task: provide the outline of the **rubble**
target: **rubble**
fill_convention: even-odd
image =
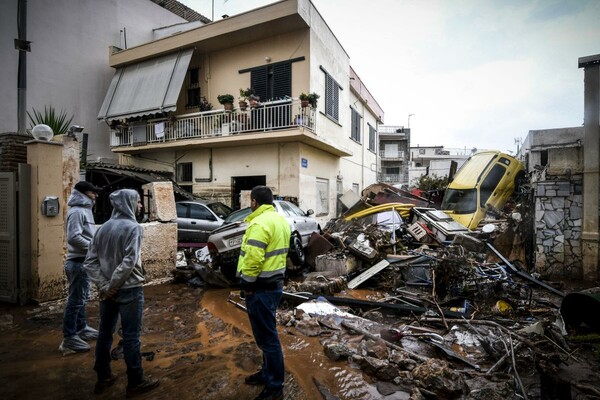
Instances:
[[[561,390],[591,398],[600,393],[598,363],[600,348],[591,338],[593,351],[581,350],[590,343],[575,339],[579,333],[599,330],[600,291],[568,294],[561,287],[528,272],[522,238],[518,231],[524,217],[532,213],[519,204],[510,203],[509,210],[491,210],[476,230],[469,230],[423,199],[393,190],[381,183],[363,191],[363,196],[340,217],[329,221],[321,234],[314,232],[306,249],[306,269],[302,275],[288,276],[278,319],[289,334],[321,339],[324,354],[331,359],[357,368],[375,382],[380,393],[397,398],[493,399],[500,398],[550,398]],[[201,277],[208,284],[226,284],[214,279],[215,268],[208,259],[190,262],[193,277]],[[596,366],[581,380],[565,370]],[[323,396],[333,398],[332,390],[323,382],[315,382]],[[181,275],[189,276],[190,266],[178,268]],[[230,301],[242,308],[244,304]]]

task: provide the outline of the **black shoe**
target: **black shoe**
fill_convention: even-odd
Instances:
[[[110,377],[100,380],[97,381],[94,388],[94,393],[96,394],[100,394],[104,392],[107,388],[111,386],[115,383],[117,379],[117,375],[111,373]]]
[[[270,389],[265,388],[254,400],[282,400],[283,398],[283,389],[280,389],[276,391],[274,391]]]
[[[159,380],[148,376],[141,382],[135,386],[128,386],[126,390],[126,397],[128,398],[132,397],[151,391],[159,386]]]
[[[245,378],[245,383],[251,385],[263,385],[266,383],[266,379],[263,375],[263,374],[262,370],[246,377]]]

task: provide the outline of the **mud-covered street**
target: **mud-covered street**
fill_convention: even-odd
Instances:
[[[244,376],[254,372],[260,366],[260,353],[254,344],[245,312],[227,301],[230,289],[200,289],[181,284],[165,283],[145,287],[145,303],[142,348],[145,372],[160,379],[160,387],[145,397],[156,399],[253,399],[261,388],[243,384]],[[0,308],[0,385],[5,399],[41,399],[124,398],[126,384],[125,367],[122,359],[113,362],[113,371],[120,375],[117,383],[104,394],[99,396],[92,393],[95,377],[93,369],[94,347],[87,353],[62,356],[58,349],[62,336],[62,323],[63,301],[57,301],[38,306],[16,307],[4,305]],[[323,386],[336,389],[331,393],[342,399],[386,398],[377,393],[375,387],[364,381],[360,371],[349,368],[345,361],[334,362],[325,356],[317,338],[287,334],[284,327],[279,326],[286,362],[286,399],[313,399],[322,398],[313,378]],[[98,301],[91,301],[88,305],[89,325],[98,326]],[[113,348],[119,340],[116,334]]]

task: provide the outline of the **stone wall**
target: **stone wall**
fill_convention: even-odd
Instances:
[[[19,162],[20,163],[27,163],[27,146],[23,143],[33,138],[29,135],[22,135],[15,133],[0,133],[0,172],[17,172]]]
[[[583,175],[574,175],[570,177],[559,177],[555,180],[546,180],[537,182],[534,194],[535,200],[536,258],[535,269],[545,278],[559,278],[582,279],[582,263],[581,240],[583,210],[582,183]]]
[[[141,186],[146,195],[145,206],[148,212],[149,222],[142,224],[144,235],[142,246],[141,256],[147,282],[171,276],[171,272],[175,266],[177,247],[177,219],[174,194],[171,182],[154,182]]]

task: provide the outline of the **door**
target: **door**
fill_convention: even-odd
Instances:
[[[232,194],[231,203],[232,209],[236,210],[240,208],[240,194],[242,190],[250,190],[258,185],[266,185],[266,178],[265,174],[260,176],[244,176],[232,177]]]
[[[10,302],[12,303],[16,302],[18,297],[17,282],[17,240],[16,235],[17,229],[16,184],[16,174],[11,172],[1,172],[0,175],[0,301]]]

